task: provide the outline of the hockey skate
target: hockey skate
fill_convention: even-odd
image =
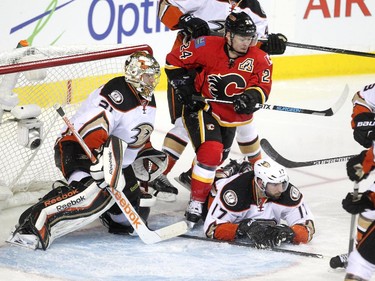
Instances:
[[[190,168],[189,170],[180,174],[180,176],[175,178],[175,180],[179,183],[185,188],[190,191],[191,191],[191,181],[192,169]]]
[[[154,190],[153,195],[158,199],[163,201],[172,202],[176,200],[176,196],[178,193],[178,189],[173,186],[168,179],[166,175],[162,174],[161,174],[154,180],[148,183],[149,187],[150,187]]]
[[[337,268],[346,268],[348,263],[348,253],[346,253],[344,254],[338,255],[332,258],[331,257],[330,263],[330,267],[334,269]]]
[[[30,249],[35,250],[40,247],[39,246],[39,238],[35,235],[31,233],[21,233],[19,229],[17,227],[11,234],[9,238],[5,241],[8,243],[18,246],[24,247]]]
[[[187,221],[188,226],[190,229],[194,228],[195,224],[198,223],[201,218],[202,218],[203,206],[204,203],[191,199],[185,212],[185,216]]]
[[[251,164],[247,161],[243,159],[239,161],[231,159],[230,158],[230,162],[226,165],[217,169],[215,176],[216,180],[217,179],[227,178],[235,174],[247,172],[252,170]]]
[[[103,225],[107,228],[109,233],[115,234],[126,235],[133,235],[134,231],[134,229],[130,224],[128,225],[121,224],[114,221],[113,220],[109,212],[104,212],[99,218]]]

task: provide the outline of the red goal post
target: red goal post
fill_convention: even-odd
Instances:
[[[0,210],[12,207],[34,203],[50,189],[54,181],[64,179],[54,163],[54,143],[64,123],[53,108],[54,104],[60,103],[70,118],[80,104],[92,91],[112,78],[123,74],[125,58],[136,51],[146,51],[152,54],[152,48],[148,45],[124,46],[107,46],[70,46],[24,47],[0,54]],[[22,112],[27,109],[27,115]]]

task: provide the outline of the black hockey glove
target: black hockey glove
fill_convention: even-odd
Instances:
[[[262,103],[262,97],[258,90],[251,89],[246,91],[240,95],[236,96],[233,101],[234,111],[240,114],[250,114],[259,109],[257,108],[256,107],[257,103]]]
[[[283,224],[275,226],[273,228],[277,229],[278,232],[277,239],[281,240],[280,241],[280,243],[292,243],[294,239],[295,235],[294,231],[287,225]]]
[[[357,214],[365,211],[366,209],[373,210],[375,209],[374,203],[371,200],[371,194],[375,199],[374,192],[373,192],[369,190],[361,194],[359,192],[358,197],[355,201],[353,198],[353,193],[351,192],[347,194],[346,198],[342,200],[342,207],[348,212],[352,214]]]
[[[276,33],[278,34],[269,34],[268,36],[268,40],[264,43],[261,45],[260,49],[261,49],[271,55],[283,54],[285,52],[287,39],[286,36],[280,33]]]
[[[95,181],[98,187],[102,189],[104,189],[109,185],[105,182],[104,177],[104,173],[103,162],[104,164],[103,158],[101,154],[100,153],[97,157],[97,159],[96,163],[90,166],[90,172],[91,176]]]
[[[348,176],[351,181],[361,182],[360,181],[367,178],[369,174],[369,171],[365,171],[363,165],[363,164],[365,160],[367,150],[363,150],[360,154],[349,159],[346,165],[347,173]]]
[[[261,248],[259,249],[267,248],[271,248],[280,245],[282,239],[278,237],[279,231],[275,228],[271,226],[263,224],[252,219],[248,219],[241,222],[238,227],[237,232],[237,237],[242,237],[246,235],[256,248]]]
[[[193,100],[192,96],[195,95],[199,95],[199,93],[195,90],[194,83],[194,78],[191,76],[187,75],[177,79],[171,80],[170,82],[175,91],[175,95],[176,95],[178,101],[183,104],[191,111],[197,111],[205,107],[205,103],[199,101]]]
[[[353,134],[355,140],[361,145],[366,148],[371,148],[372,144],[375,139],[375,114],[371,112],[363,112],[365,113],[361,113],[354,117],[353,121],[354,125]]]
[[[189,35],[193,38],[197,38],[201,36],[205,36],[210,34],[210,30],[208,25],[206,21],[202,20],[203,19],[193,17],[191,14],[185,14],[180,17],[178,25],[179,28],[182,29]]]

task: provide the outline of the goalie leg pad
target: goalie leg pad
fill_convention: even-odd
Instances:
[[[69,185],[58,181],[59,185],[42,198],[39,202],[29,208],[20,216],[19,223],[20,227],[13,234],[17,233],[22,234],[34,234],[39,238],[40,242],[36,247],[45,250],[49,247],[53,240],[64,235],[80,228],[96,219],[115,202],[107,191],[98,189],[95,183],[91,179],[87,178],[80,182],[73,182]]]

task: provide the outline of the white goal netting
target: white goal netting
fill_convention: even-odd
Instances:
[[[19,48],[9,52],[0,54],[0,210],[11,207],[34,203],[50,189],[54,181],[63,178],[59,170],[55,167],[53,145],[64,123],[53,107],[57,103],[62,105],[69,119],[80,104],[92,91],[112,78],[119,75],[123,75],[125,57],[136,51],[143,50],[152,51],[148,44],[139,46],[119,47],[100,46],[95,48],[91,46],[37,47],[29,47]]]

